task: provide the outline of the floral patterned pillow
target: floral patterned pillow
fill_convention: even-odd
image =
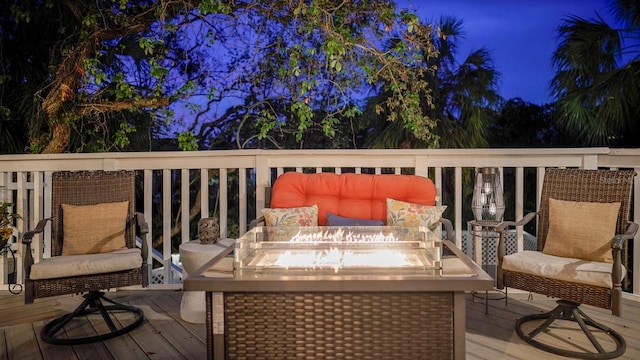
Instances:
[[[302,226],[317,226],[318,212],[317,204],[309,207],[279,208],[263,208],[262,212],[265,219],[265,225],[267,228],[267,237],[268,241],[289,241],[298,230],[295,228]]]
[[[442,238],[442,233],[439,221],[447,206],[433,206],[411,203],[387,198],[387,225],[392,226],[413,227],[424,226],[435,233],[438,239]]]
[[[282,208],[266,208],[262,209],[262,213],[265,219],[265,226],[272,227],[286,227],[309,226],[317,226],[318,212],[318,206],[316,205],[306,207]]]

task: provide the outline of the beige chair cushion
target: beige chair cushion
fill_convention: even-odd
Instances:
[[[107,253],[78,255],[60,256],[56,256],[45,259],[31,266],[31,270],[30,279],[35,280],[61,278],[85,275],[90,275],[115,272],[129,270],[142,267],[142,260],[140,248],[119,250]]]
[[[549,198],[549,228],[543,251],[545,254],[601,262],[612,262],[611,241],[615,234],[616,226],[620,203],[604,203],[563,201]]]
[[[548,255],[538,251],[523,251],[517,253],[511,254],[504,257],[502,267],[505,270],[524,273],[559,280],[607,288],[612,288],[612,264],[604,262],[594,262],[571,258]],[[616,280],[620,283],[626,274],[626,270],[623,265],[621,278]]]
[[[74,255],[104,253],[126,248],[125,237],[125,230],[129,201],[113,203],[104,203],[93,205],[85,205],[81,206],[62,204],[63,214],[63,244],[62,255]]]

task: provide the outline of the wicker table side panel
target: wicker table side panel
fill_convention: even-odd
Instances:
[[[454,330],[453,293],[427,293],[224,293],[226,359],[395,359],[451,359],[454,355]]]
[[[606,309],[611,309],[611,289],[575,283],[559,280],[547,278],[529,274],[504,270],[504,276],[505,286],[540,294],[556,298],[569,300],[577,303],[590,305]]]

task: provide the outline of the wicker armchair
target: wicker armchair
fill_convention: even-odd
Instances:
[[[142,243],[142,250],[136,247],[135,235],[137,224],[141,234],[148,233],[148,227],[142,214],[135,212],[134,171],[80,171],[76,172],[53,172],[52,185],[51,217],[40,221],[34,230],[25,233],[22,241],[25,247],[25,303],[33,303],[33,299],[68,294],[85,293],[84,300],[76,310],[53,320],[43,327],[41,336],[44,341],[55,344],[78,344],[104,340],[126,333],[142,323],[144,316],[141,309],[117,303],[105,297],[102,290],[135,285],[148,286],[147,248],[146,239]],[[107,326],[97,327],[109,329],[85,337],[71,338],[62,330],[67,324],[80,321],[87,321],[87,315],[93,315],[104,320]],[[42,232],[51,220],[51,257],[34,264],[31,246],[34,235]],[[82,249],[93,241],[97,241],[95,246],[87,251]],[[91,239],[106,231],[110,234],[97,240]],[[134,316],[119,316],[115,320],[115,315],[125,312]],[[113,231],[109,228],[114,223],[118,231]],[[105,244],[118,249],[109,251]],[[112,211],[115,205],[119,211]],[[77,241],[72,242],[72,234]],[[79,248],[72,248],[76,243]],[[65,232],[67,236],[65,246]]]
[[[502,235],[509,226],[521,226],[538,216],[537,250],[505,255],[505,238],[500,238],[498,248],[497,286],[501,289],[509,287],[558,298],[558,307],[547,313],[524,316],[516,321],[516,331],[521,338],[536,347],[558,355],[592,359],[609,359],[622,355],[626,349],[625,341],[617,332],[591,319],[578,308],[581,303],[611,310],[618,317],[621,312],[622,282],[625,275],[626,241],[633,238],[639,226],[629,221],[631,192],[635,172],[617,170],[547,169],[544,179],[539,212],[525,215],[519,222],[504,222],[497,226]],[[557,244],[568,247],[565,242],[555,240],[554,236],[547,236],[550,232],[550,224],[554,226],[553,233],[562,224],[567,223],[564,219],[574,222],[568,232],[575,232],[580,227],[610,228],[613,233],[609,245],[608,236],[602,237],[601,253],[612,258],[604,262],[582,257],[576,259],[566,256],[555,256],[550,249]],[[535,336],[553,332],[552,324],[559,319],[577,322],[595,349],[590,351],[579,346],[575,348],[564,348],[541,341]],[[608,222],[603,218],[587,223],[578,221],[579,212],[571,210],[570,215],[563,219],[550,217],[550,211],[560,215],[559,204],[571,204],[579,206],[607,207],[613,205],[613,211],[609,211]],[[598,329],[609,336],[615,346],[602,346],[590,329]],[[581,251],[591,246],[584,242]],[[580,242],[590,236],[577,237]],[[576,249],[566,249],[570,253]],[[621,203],[618,209],[615,203]],[[561,239],[567,240],[569,235]]]

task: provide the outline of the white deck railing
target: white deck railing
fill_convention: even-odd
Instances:
[[[170,239],[173,233],[179,233],[179,242],[189,241],[194,238],[191,207],[206,209],[219,215],[222,237],[230,234],[229,226],[233,223],[238,226],[234,233],[245,233],[248,224],[264,205],[264,190],[277,176],[285,171],[411,173],[432,178],[436,185],[440,202],[452,208],[452,219],[456,233],[456,242],[462,247],[462,234],[466,227],[462,212],[471,205],[463,202],[463,191],[472,181],[473,168],[493,165],[509,172],[511,180],[503,181],[504,189],[514,194],[514,200],[506,204],[517,219],[533,209],[525,209],[526,190],[525,179],[529,179],[532,171],[535,175],[535,199],[539,199],[544,170],[548,167],[607,168],[633,169],[640,174],[640,149],[574,148],[570,149],[487,149],[383,150],[240,150],[218,151],[29,155],[0,155],[0,166],[0,199],[16,203],[15,210],[24,217],[16,223],[19,237],[40,220],[49,216],[51,172],[59,170],[136,170],[144,191],[139,209],[143,211],[152,229],[148,236],[154,240],[156,268],[164,268],[164,284],[171,286],[176,281],[171,270],[172,253],[177,253],[176,245],[161,239]],[[634,181],[633,220],[640,223],[640,175]],[[35,246],[36,261],[50,256],[46,234]],[[17,251],[17,280],[22,281],[22,249],[14,238],[13,250]],[[633,250],[633,274],[640,274],[640,245]],[[634,276],[632,285],[634,294],[640,294],[640,276]],[[521,228],[517,232],[517,249],[523,250],[523,234]],[[451,194],[443,198],[443,184],[449,189]],[[1,288],[6,288],[6,274],[0,279]]]

